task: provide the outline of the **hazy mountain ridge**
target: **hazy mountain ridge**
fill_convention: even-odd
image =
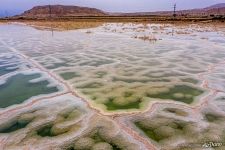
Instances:
[[[206,9],[215,9],[218,8],[216,9],[221,8],[225,8],[225,3],[218,3],[220,4],[216,4],[205,8]]]
[[[176,13],[178,15],[196,16],[213,15],[213,14],[220,15],[225,15],[225,3],[219,3],[221,4],[217,4],[204,8],[195,9],[181,10],[177,10]],[[130,16],[145,15],[173,15],[174,12],[172,11],[158,11],[154,12],[144,12],[128,13],[121,13],[120,15]],[[117,14],[118,16],[118,13]]]

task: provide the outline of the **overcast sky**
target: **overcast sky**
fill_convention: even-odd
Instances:
[[[73,5],[84,6],[93,7],[104,10],[104,11],[113,12],[136,12],[166,10],[171,10],[174,3],[177,3],[177,9],[181,9],[200,8],[205,7],[213,4],[220,3],[225,3],[225,0],[0,0],[0,14],[3,15],[7,14],[10,15],[20,13],[37,5],[59,4],[68,5]]]

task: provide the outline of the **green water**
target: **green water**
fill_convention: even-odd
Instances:
[[[197,96],[201,95],[203,92],[203,91],[186,85],[177,85],[175,86],[171,88],[170,88],[169,92],[164,92],[157,94],[147,94],[148,97],[155,98],[166,99],[170,99],[182,102],[189,104],[190,104],[194,101],[194,97]],[[179,98],[174,96],[175,93],[181,93],[185,95],[191,95],[191,97],[183,96],[185,97]]]
[[[60,75],[63,79],[68,80],[72,79],[76,77],[80,77],[80,75],[78,73],[74,72],[64,72],[66,73],[61,73]]]
[[[170,80],[166,79],[152,79],[154,78],[150,79],[132,79],[126,78],[122,79],[124,78],[115,77],[111,80],[114,82],[118,81],[122,81],[128,83],[133,83],[138,82],[142,83],[153,82],[170,82]]]
[[[107,143],[111,145],[112,149],[113,150],[121,150],[125,148],[120,148],[121,146],[123,147],[123,145],[120,146],[120,145],[113,141],[115,140],[111,138],[107,138],[102,136],[98,133],[98,130],[96,130],[94,131],[89,135],[87,137],[92,139],[94,142],[94,144],[100,143],[104,142],[102,143]],[[71,146],[66,149],[67,150],[89,150],[93,149],[91,147],[81,148],[80,147],[78,148],[77,149],[76,144],[73,146]],[[76,143],[76,141],[74,142]]]
[[[68,67],[70,66],[66,63],[55,63],[51,66],[45,67],[48,69],[55,69],[61,67]],[[46,64],[41,64],[44,66]]]
[[[172,73],[165,73],[162,75],[154,76],[150,74],[145,74],[145,76],[152,78],[159,78],[170,77],[174,77],[185,76],[183,74],[174,72],[170,72]]]
[[[135,122],[135,125],[140,129],[151,139],[158,142],[162,139],[161,138],[157,136],[158,135],[154,133],[153,129],[149,129],[145,127],[138,122]]]
[[[14,122],[8,126],[1,129],[0,128],[0,133],[10,133],[26,127],[32,120],[27,121],[23,121],[17,120],[18,121]]]
[[[106,74],[107,76],[107,72],[101,71],[97,72],[96,73],[96,77],[99,78],[103,78]]]
[[[39,74],[27,75],[20,74],[18,74],[16,75],[11,77],[7,80],[5,84],[0,85],[0,108],[4,108],[15,104],[19,104],[32,97],[32,96],[36,96],[42,94],[47,94],[51,93],[56,92],[58,91],[57,87],[50,87],[52,88],[45,87],[50,83],[47,81],[43,81],[35,83],[29,83],[30,80],[38,78],[42,75]]]
[[[128,103],[130,104],[124,105],[118,105],[113,102],[113,101],[109,101],[106,103],[105,104],[107,108],[107,110],[111,111],[114,110],[130,109],[139,109],[140,108],[139,103],[140,105],[140,101],[132,102]]]
[[[98,132],[91,136],[91,138],[96,142],[94,143],[104,142],[108,143],[112,146],[113,150],[121,150],[121,148],[117,145],[111,141],[109,139],[109,141],[101,136]]]
[[[205,114],[205,119],[209,122],[214,122],[222,119],[223,117],[219,115],[210,113],[206,113],[208,114]]]
[[[147,136],[151,139],[157,142],[161,142],[159,141],[169,138],[173,136],[175,136],[179,134],[183,134],[184,128],[186,124],[186,123],[179,121],[173,120],[175,121],[170,121],[166,123],[159,124],[158,127],[148,127],[144,125],[140,122],[138,121],[133,123],[138,127],[138,128],[144,132],[146,136]],[[167,129],[168,127],[170,131],[165,130],[166,127]],[[164,129],[160,128],[162,127],[165,127]],[[158,121],[156,120],[158,119],[154,120],[152,121]]]
[[[198,80],[191,78],[185,78],[187,79],[182,79],[183,82],[192,83],[193,84],[197,84],[198,82]]]
[[[91,60],[93,61],[89,61],[79,64],[81,66],[91,66],[98,67],[104,65],[113,63],[113,61],[109,60]]]
[[[98,82],[89,82],[91,83],[86,83],[82,85],[76,87],[79,88],[83,88],[81,89],[90,88],[99,88],[103,86],[103,84]]]
[[[0,76],[5,75],[6,74],[17,70],[17,68],[15,69],[6,69],[9,67],[15,67],[15,65],[7,65],[9,66],[4,66],[0,67]]]
[[[37,135],[38,135],[42,137],[51,137],[58,136],[62,134],[66,133],[71,129],[69,128],[64,128],[63,131],[60,131],[54,130],[54,125],[52,122],[51,124],[44,126],[36,131]],[[59,114],[57,118],[61,118],[61,121],[59,122],[64,122],[74,120],[72,119],[77,118],[81,115],[79,111],[74,109],[75,110],[70,110],[67,112],[63,112]]]
[[[47,125],[49,126],[46,126],[42,128],[37,131],[37,135],[41,136],[42,137],[52,137],[57,135],[53,134],[51,130],[52,130],[52,125]]]

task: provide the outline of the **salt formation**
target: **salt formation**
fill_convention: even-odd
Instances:
[[[144,149],[144,145],[143,145],[130,137],[123,131],[111,120],[106,117],[100,116],[88,108],[84,102],[77,98],[69,94],[68,95],[60,96],[49,99],[45,99],[34,104],[29,107],[26,107],[15,112],[11,113],[10,112],[4,115],[0,115],[1,122],[0,123],[0,132],[1,146],[0,148],[5,149],[36,149],[86,149],[91,148],[96,149],[100,146],[111,149],[113,146],[119,149],[123,149],[125,148],[137,150],[138,149]]]
[[[209,26],[202,26],[195,24],[185,25],[153,24],[111,23],[94,29],[63,32],[55,32],[53,38],[49,31],[40,31],[27,26],[9,25],[0,25],[0,36],[0,86],[6,84],[8,79],[18,74],[29,75],[36,73],[41,74],[37,78],[29,80],[29,84],[36,84],[48,80],[47,88],[57,87],[59,92],[34,96],[22,103],[5,108],[0,110],[0,149],[39,149],[43,150],[54,149],[78,150],[89,149],[126,149],[130,150],[161,149],[201,149],[204,144],[210,141],[224,143],[225,131],[224,125],[225,121],[224,86],[224,69],[225,61],[224,28]],[[219,147],[223,149],[224,145]]]

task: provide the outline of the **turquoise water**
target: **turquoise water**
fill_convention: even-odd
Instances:
[[[31,121],[27,121],[19,122],[21,121],[17,121],[4,128],[0,129],[0,133],[10,133],[18,130],[26,127],[30,122]]]
[[[17,75],[11,77],[7,80],[5,84],[0,85],[0,108],[4,108],[15,104],[19,104],[30,98],[34,96],[37,96],[41,94],[47,94],[55,92],[59,91],[57,87],[50,87],[52,88],[45,87],[50,83],[47,81],[42,81],[35,83],[29,83],[29,81],[40,77],[41,76],[40,74],[26,75],[21,74],[17,74]]]
[[[17,65],[7,65],[9,66],[4,66],[0,67],[0,76],[5,75],[6,74],[17,70],[17,68],[9,69],[7,68],[11,67],[15,67]]]

